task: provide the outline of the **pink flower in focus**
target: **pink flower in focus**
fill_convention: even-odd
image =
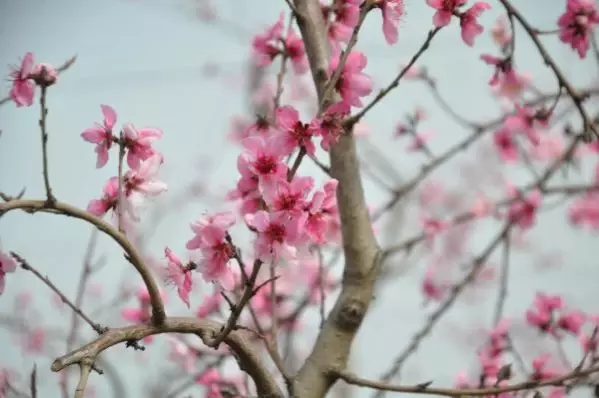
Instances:
[[[314,186],[314,181],[312,177],[294,177],[291,183],[283,179],[277,181],[265,188],[264,193],[264,198],[271,211],[278,212],[287,212],[290,217],[301,217],[304,210],[308,205],[307,196]]]
[[[285,155],[289,155],[298,148],[303,147],[309,155],[313,155],[315,151],[315,144],[311,141],[314,131],[310,129],[308,124],[302,123],[299,117],[299,113],[293,106],[284,106],[276,110],[278,125],[281,132],[277,138],[278,141],[281,146],[281,152]]]
[[[368,95],[372,92],[373,83],[370,77],[361,72],[367,66],[367,58],[363,53],[356,51],[352,51],[347,58],[335,87],[341,96],[344,102],[350,106],[359,107],[363,106],[360,98]],[[329,74],[332,76],[339,64],[340,59],[339,54],[335,54],[332,58],[329,67]]]
[[[107,105],[100,105],[104,117],[103,124],[96,123],[93,127],[87,129],[80,135],[85,141],[96,144],[95,150],[97,154],[97,160],[96,167],[101,168],[107,163],[109,156],[108,152],[113,142],[113,129],[117,119],[117,115],[113,108]]]
[[[566,11],[562,14],[558,20],[558,25],[560,30],[559,37],[562,42],[570,45],[572,49],[576,50],[580,58],[583,59],[588,51],[590,43],[590,39],[597,24],[599,24],[599,10],[598,12],[595,0],[567,0],[566,5]]]
[[[192,239],[188,241],[186,247],[190,250],[200,249],[203,258],[199,261],[199,270],[205,281],[215,281],[221,284],[225,289],[230,290],[235,286],[235,278],[228,266],[229,260],[234,257],[236,248],[227,240],[227,230],[235,224],[235,217],[233,213],[229,212],[221,212],[210,216],[206,216],[191,225],[191,227],[195,235]]]
[[[243,151],[240,156],[240,160],[244,161],[248,171],[252,174],[258,177],[260,183],[264,185],[285,177],[287,172],[287,166],[282,162],[284,155],[282,148],[278,144],[276,139],[257,136],[246,138],[243,142]]]
[[[322,137],[321,148],[328,152],[332,145],[337,144],[339,137],[343,132],[343,127],[342,123],[345,116],[349,114],[350,110],[350,106],[346,103],[342,101],[328,107],[326,111],[321,116],[314,119],[309,125],[313,135]]]
[[[337,204],[336,193],[338,181],[333,178],[324,183],[323,189],[314,193],[310,204],[307,209],[308,215],[305,226],[305,234],[315,243],[320,244],[324,244],[328,241],[334,241],[338,234],[340,226],[339,216]]]
[[[95,199],[90,202],[87,208],[87,211],[98,217],[102,217],[110,210],[116,208],[118,196],[118,190],[119,184],[118,177],[115,176],[110,178],[104,185],[103,190],[103,194],[102,198],[97,200]]]
[[[374,5],[381,10],[383,19],[383,31],[385,39],[388,44],[396,44],[398,37],[398,24],[400,19],[404,13],[404,0],[377,0]]]
[[[34,58],[33,53],[27,52],[23,58],[20,66],[11,68],[10,79],[12,82],[12,86],[9,95],[10,99],[15,103],[17,107],[30,106],[33,104],[33,100],[35,93],[35,85],[30,75],[34,67]]]
[[[257,230],[258,234],[254,241],[256,257],[264,261],[278,261],[279,259],[294,260],[297,253],[296,245],[303,229],[306,219],[305,214],[295,219],[291,219],[286,212],[269,213],[261,210],[253,214],[246,215],[245,219],[249,226]]]
[[[477,1],[473,6],[460,15],[461,37],[466,44],[473,47],[475,38],[483,32],[483,26],[478,23],[477,18],[484,12],[492,7],[487,3],[482,1]]]
[[[0,296],[4,292],[5,286],[5,277],[7,273],[15,272],[17,264],[13,257],[6,253],[2,251],[2,247],[0,245]]]
[[[124,138],[125,142],[124,143],[127,149],[127,164],[133,169],[138,168],[141,161],[144,161],[157,154],[151,146],[154,141],[162,137],[163,132],[159,129],[149,128],[136,129],[132,124],[126,124],[123,128]]]
[[[178,256],[167,247],[165,250],[165,255],[167,259],[167,281],[173,284],[177,287],[177,292],[182,301],[186,304],[189,309],[190,306],[189,299],[189,295],[192,289],[192,280],[191,273],[192,267],[184,265]]]

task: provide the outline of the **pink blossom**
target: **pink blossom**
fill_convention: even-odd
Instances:
[[[513,67],[512,62],[510,58],[500,58],[486,54],[479,56],[484,62],[495,67],[494,73],[489,81],[490,86],[498,90],[500,94],[511,99],[517,97],[522,91],[522,90],[530,85],[530,79],[526,76],[518,74]]]
[[[15,272],[17,263],[16,262],[11,255],[7,254],[8,253],[3,252],[0,245],[0,296],[4,292],[5,286],[5,277],[7,273]]]
[[[279,259],[294,260],[297,253],[296,243],[297,244],[306,221],[306,214],[298,218],[291,218],[284,212],[269,213],[265,211],[261,210],[253,214],[246,215],[245,219],[249,226],[257,230],[258,234],[254,241],[255,252],[257,257],[264,261],[278,261]]]
[[[586,320],[585,314],[579,311],[570,311],[568,312],[563,312],[560,316],[557,321],[557,326],[566,331],[569,332],[575,336],[577,336],[579,333]]]
[[[512,163],[516,162],[519,158],[519,154],[513,134],[505,128],[502,128],[494,133],[493,138],[493,142],[496,149],[500,157],[504,162],[508,163]]]
[[[494,206],[492,202],[483,194],[477,192],[475,202],[471,208],[472,214],[480,218],[485,217],[492,213]]]
[[[538,111],[530,107],[516,104],[516,113],[507,117],[504,122],[504,128],[511,133],[516,134],[523,133],[533,145],[538,145],[540,142],[540,135],[539,128],[547,128],[550,115],[542,109]]]
[[[532,363],[533,371],[532,379],[536,381],[548,380],[559,376],[560,374],[559,372],[548,367],[549,362],[551,358],[551,354],[543,354],[533,359]]]
[[[296,74],[303,74],[309,70],[309,63],[305,53],[303,39],[298,35],[290,28],[285,39],[284,43],[284,47],[287,54],[291,62],[293,69]]]
[[[212,368],[205,371],[196,377],[196,381],[200,384],[206,386],[205,398],[223,398],[223,395],[221,393],[220,383],[224,381],[222,377],[217,369]]]
[[[138,168],[141,161],[144,161],[157,154],[151,146],[154,141],[162,137],[163,132],[159,129],[149,128],[136,129],[132,124],[127,124],[123,127],[124,139],[124,144],[127,150],[127,164],[133,169]]]
[[[302,260],[301,267],[300,277],[305,280],[309,288],[308,295],[310,302],[316,304],[325,299],[327,293],[333,290],[336,286],[336,281],[328,271],[325,264],[321,264],[316,255],[307,259]],[[324,290],[325,297],[322,297],[321,290]],[[322,279],[322,286],[325,289],[321,289],[321,277]],[[322,266],[324,269],[320,270]]]
[[[332,5],[329,6],[321,4],[321,8],[325,22],[328,22],[328,29],[327,36],[333,52],[337,52],[341,49],[340,42],[348,43],[354,29],[359,21],[359,15],[360,11],[359,7],[361,0],[334,0]]]
[[[248,130],[252,124],[246,119],[240,116],[233,116],[231,120],[231,129],[228,135],[231,140],[235,142],[242,142],[245,137],[250,136],[247,134]]]
[[[536,212],[542,201],[542,196],[541,191],[535,190],[526,197],[516,199],[511,205],[508,211],[508,217],[511,222],[521,227],[523,230],[531,228],[535,221],[536,216]]]
[[[439,301],[443,299],[447,290],[447,286],[435,280],[435,274],[432,268],[429,268],[426,272],[421,284],[421,290],[426,302],[431,301]]]
[[[284,13],[281,12],[278,19],[275,24],[269,26],[263,34],[255,36],[252,43],[253,55],[257,65],[261,67],[268,66],[280,52],[279,50],[277,41],[281,38],[284,25]]]
[[[467,375],[465,371],[461,371],[457,374],[454,385],[456,389],[467,389],[472,387],[472,386]]]
[[[23,336],[22,346],[23,350],[26,354],[43,354],[46,347],[46,336],[47,334],[45,330],[41,328],[33,328],[25,333]]]
[[[284,106],[276,110],[278,126],[281,131],[277,138],[278,142],[281,146],[281,152],[285,155],[289,155],[298,148],[303,147],[309,155],[313,155],[315,151],[315,146],[311,139],[315,131],[309,128],[309,124],[302,123],[299,118],[299,113],[293,106]]]
[[[169,359],[174,362],[180,365],[185,371],[189,372],[193,372],[196,368],[197,356],[198,356],[195,350],[192,349],[186,344],[184,342],[172,337],[167,336],[167,341],[170,347],[169,355]]]
[[[370,77],[361,71],[367,66],[367,58],[363,53],[356,51],[352,51],[347,58],[335,87],[340,94],[344,102],[350,106],[359,107],[363,106],[362,102],[360,98],[368,95],[372,92],[373,83]],[[329,67],[329,74],[332,76],[339,64],[340,59],[339,54],[335,54],[332,58]]]
[[[434,133],[430,131],[423,132],[418,132],[414,134],[412,141],[406,149],[411,152],[423,150],[426,146],[426,144],[434,135]]]
[[[191,274],[192,267],[183,264],[180,258],[167,247],[165,250],[165,255],[167,259],[167,281],[174,284],[177,288],[177,292],[182,301],[186,304],[189,309],[190,306],[189,299],[189,295],[192,289],[193,285]]]
[[[164,158],[160,154],[156,154],[140,162],[137,169],[132,169],[127,172],[124,177],[124,193],[126,200],[122,204],[127,212],[134,220],[138,220],[137,208],[141,206],[146,196],[156,196],[167,190],[167,185],[163,182],[157,179],[157,175]]]
[[[564,141],[562,136],[553,136],[541,135],[539,144],[531,148],[531,155],[535,158],[539,160],[549,161],[557,159],[563,153],[564,149]]]
[[[430,181],[424,184],[418,196],[419,205],[422,207],[428,207],[433,205],[442,203],[442,201],[445,195],[445,189],[443,184],[439,181],[435,180],[436,181]]]
[[[221,284],[225,289],[230,290],[235,286],[235,278],[228,266],[229,261],[234,257],[236,248],[227,240],[227,230],[235,224],[235,217],[233,213],[229,212],[221,212],[213,215],[203,217],[191,225],[191,227],[195,235],[192,239],[188,241],[186,247],[191,250],[199,249],[202,255],[199,265],[199,270],[203,277],[207,281],[215,281]]]
[[[541,330],[547,332],[554,332],[553,328],[551,324],[553,311],[561,309],[563,305],[562,300],[560,296],[551,296],[540,292],[536,294],[532,309],[529,309],[526,313],[527,322],[531,325],[537,327]]]
[[[324,183],[323,189],[315,192],[308,208],[308,216],[305,226],[305,233],[314,243],[321,244],[337,239],[340,226],[339,216],[337,204],[336,193],[338,181],[333,178]]]
[[[277,181],[265,188],[264,193],[264,198],[271,211],[280,212],[287,212],[290,217],[301,217],[303,212],[308,206],[307,196],[314,186],[314,181],[312,177],[294,177],[291,183],[284,179]]]
[[[421,216],[420,221],[423,227],[426,238],[427,244],[432,245],[435,237],[442,232],[446,230],[449,226],[449,222],[433,217]]]
[[[240,169],[247,168],[248,174],[257,176],[261,184],[268,184],[278,179],[286,177],[287,169],[286,165],[282,162],[284,155],[282,149],[278,144],[277,140],[258,136],[246,138],[243,142],[243,151],[238,160],[242,162],[244,167],[238,167],[243,176],[244,172]]]
[[[30,78],[33,79],[36,84],[43,87],[48,87],[56,83],[58,76],[56,69],[52,65],[45,63],[40,63],[34,66],[30,74]]]
[[[596,3],[592,0],[567,0],[566,5],[566,11],[562,14],[558,20],[558,25],[560,30],[559,37],[562,42],[570,45],[572,49],[576,50],[580,58],[583,59],[588,51],[590,43],[590,38],[596,25],[599,24],[599,11],[597,10]]]
[[[439,28],[448,25],[450,22],[452,17],[459,7],[466,5],[467,0],[427,0],[427,4],[431,7],[435,9],[436,11],[433,17],[433,22],[435,26]]]
[[[102,198],[97,200],[95,199],[90,202],[87,208],[87,211],[98,217],[102,217],[110,210],[116,208],[118,196],[119,181],[117,176],[110,178],[104,185],[103,190],[103,194]]]
[[[504,15],[499,17],[493,26],[492,25],[491,34],[493,39],[499,46],[503,48],[507,46],[510,42],[512,38],[512,34],[509,30],[507,17]]]
[[[473,6],[460,15],[461,37],[466,44],[473,47],[475,38],[483,32],[483,26],[478,23],[477,18],[484,12],[492,7],[487,3],[482,1],[477,1]]]
[[[328,107],[324,113],[319,117],[315,118],[310,124],[310,128],[314,136],[322,136],[321,147],[323,150],[328,151],[332,146],[338,142],[340,136],[343,132],[343,127],[342,123],[345,116],[349,114],[350,110],[350,106],[345,102],[339,102]]]
[[[381,9],[383,20],[383,31],[385,39],[388,44],[396,44],[398,37],[398,28],[397,26],[404,13],[404,0],[377,0],[375,3],[375,7]]]
[[[595,230],[599,230],[599,194],[595,193],[589,193],[575,199],[568,209],[568,216],[570,223],[576,226],[587,227]]]
[[[219,311],[220,305],[224,300],[220,290],[217,290],[211,295],[205,298],[202,303],[198,308],[196,312],[196,316],[201,319],[202,319],[213,313]]]
[[[104,117],[103,124],[96,123],[93,127],[87,129],[80,135],[84,140],[91,143],[97,144],[95,150],[97,154],[97,160],[96,167],[101,168],[107,163],[109,156],[108,152],[113,142],[113,129],[117,119],[117,115],[113,108],[107,105],[100,105]]]
[[[239,171],[242,175],[236,184],[236,188],[228,192],[226,196],[226,200],[241,200],[241,214],[244,215],[253,213],[260,209],[262,203],[262,199],[259,187],[259,178],[251,173],[248,167],[247,161],[240,157],[238,157],[237,166]]]
[[[19,67],[13,67],[10,73],[10,79],[12,82],[12,86],[9,95],[10,99],[15,103],[17,107],[30,106],[33,104],[33,100],[35,93],[35,85],[30,75],[34,67],[34,58],[33,53],[27,52],[23,58]]]
[[[292,66],[297,74],[305,73],[309,68],[308,61],[305,52],[303,41],[292,29],[290,25],[288,29],[287,35],[283,38],[284,20],[284,15],[282,11],[276,23],[267,28],[266,32],[255,36],[252,43],[253,56],[258,67],[265,67],[271,64],[275,57],[280,54],[284,54],[290,59]]]

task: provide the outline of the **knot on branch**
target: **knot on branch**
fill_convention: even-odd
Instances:
[[[367,305],[361,301],[354,299],[349,299],[342,305],[337,315],[336,320],[337,323],[340,328],[347,331],[356,331],[359,327],[366,313],[367,309]]]

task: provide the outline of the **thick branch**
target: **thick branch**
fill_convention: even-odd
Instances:
[[[50,368],[56,373],[73,364],[80,364],[86,361],[93,360],[103,351],[115,345],[125,342],[139,340],[151,335],[166,333],[187,333],[196,334],[206,345],[210,345],[223,326],[219,323],[208,320],[199,320],[195,318],[180,318],[175,317],[166,319],[161,325],[142,324],[110,330],[95,340],[55,360]],[[241,369],[249,374],[255,382],[258,395],[262,397],[282,398],[283,394],[268,370],[261,361],[259,353],[254,350],[250,339],[245,336],[243,331],[232,331],[226,338],[224,342],[235,352],[238,363]]]
[[[36,200],[24,200],[13,200],[6,203],[0,204],[0,217],[4,214],[10,211],[19,209],[33,213],[37,211],[55,214],[60,214],[73,217],[87,222],[91,224],[114,239],[122,248],[125,252],[127,258],[136,269],[142,278],[151,298],[152,312],[152,321],[156,324],[162,323],[166,315],[163,302],[157,285],[147,265],[140,254],[126,237],[105,221],[95,216],[88,212],[62,202],[57,201],[50,203],[46,201]]]
[[[295,397],[300,398],[306,397],[315,398],[325,396],[338,377],[330,372],[331,369],[344,369],[347,364],[352,342],[365,316],[373,297],[373,289],[378,273],[380,258],[380,249],[374,237],[370,219],[365,202],[354,138],[351,134],[344,134],[331,150],[331,176],[339,181],[337,196],[341,222],[345,261],[345,268],[342,291],[332,311],[324,324],[311,353],[301,368],[296,378],[293,392]],[[319,100],[323,107],[318,111],[323,111],[334,99],[324,97],[328,74],[329,51],[325,31],[325,25],[318,0],[295,0],[295,6],[299,14],[298,23],[304,42]]]

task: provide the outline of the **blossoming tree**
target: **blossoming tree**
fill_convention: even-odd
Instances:
[[[578,61],[599,63],[599,40],[593,35],[599,22],[599,8],[593,0],[561,0],[563,12],[553,27],[534,27],[512,1],[427,0],[413,6],[430,8],[432,21],[422,24],[429,31],[424,42],[398,74],[375,94],[366,54],[358,49],[365,20],[380,24],[385,45],[401,47],[401,25],[406,6],[402,0],[285,0],[279,18],[251,39],[252,67],[259,76],[252,97],[254,119],[238,122],[232,137],[240,147],[237,163],[238,181],[218,200],[227,199],[228,210],[210,211],[191,222],[186,254],[163,246],[159,260],[142,244],[139,222],[149,218],[145,202],[168,191],[158,172],[171,155],[158,150],[163,131],[121,122],[118,109],[106,104],[88,104],[99,109],[98,116],[79,136],[96,151],[96,168],[113,167],[114,173],[85,205],[68,203],[52,188],[52,133],[48,127],[48,93],[60,88],[60,75],[77,66],[74,57],[59,67],[37,62],[29,51],[10,72],[11,89],[2,106],[38,107],[44,196],[38,199],[22,193],[1,192],[0,219],[13,212],[60,215],[94,227],[76,296],[70,298],[55,285],[55,275],[44,276],[26,254],[2,246],[0,253],[0,300],[4,301],[14,273],[28,273],[53,292],[72,313],[71,325],[58,331],[31,327],[32,310],[27,294],[17,294],[13,313],[0,318],[3,324],[22,337],[25,353],[40,353],[48,338],[67,342],[67,349],[50,364],[64,397],[93,396],[93,385],[111,383],[114,396],[127,396],[118,368],[102,355],[121,346],[131,351],[154,350],[158,334],[169,344],[168,362],[192,381],[176,388],[166,376],[147,396],[177,397],[196,384],[210,397],[326,397],[341,384],[372,390],[378,398],[390,392],[456,397],[533,397],[599,396],[599,312],[581,311],[553,292],[537,292],[533,303],[522,303],[522,326],[551,341],[557,349],[530,356],[518,349],[516,324],[503,316],[513,252],[525,247],[526,234],[536,226],[539,214],[555,197],[568,199],[566,218],[573,228],[599,229],[599,114],[593,114],[591,101],[599,95],[597,81],[587,87],[576,87],[547,50],[543,40],[556,36]],[[426,160],[420,171],[393,188],[376,176],[357,155],[368,114],[405,80],[424,83],[451,118],[472,133],[440,154],[429,148],[434,135],[421,127],[428,114],[419,108],[398,123],[392,139],[408,141],[407,151],[423,154]],[[361,377],[351,372],[349,359],[356,336],[372,306],[378,283],[397,271],[397,261],[411,262],[419,252],[430,258],[419,288],[427,303],[428,319],[380,378]],[[439,385],[429,373],[421,384],[405,384],[398,379],[405,363],[462,295],[488,281],[497,282],[498,292],[493,319],[480,345],[469,347],[478,359],[471,372],[458,373],[454,386]],[[439,95],[435,79],[420,62],[447,26],[458,25],[463,45],[472,47],[480,35],[491,32],[496,47],[476,56],[489,67],[489,85],[502,102],[500,118],[475,123],[462,117]],[[118,309],[122,326],[97,322],[101,311],[90,312],[82,300],[93,293],[89,280],[100,265],[93,261],[94,241],[100,233],[112,238],[138,275],[139,289],[120,292],[106,311]],[[448,190],[430,175],[461,152],[481,143],[485,150],[467,179],[481,186],[472,197]],[[554,86],[537,88],[515,63],[516,33],[529,39],[555,80]],[[38,396],[38,370],[17,369],[1,363],[0,396]],[[469,255],[465,242],[481,224],[493,226],[495,235],[477,254]],[[405,239],[389,243],[381,219],[397,225],[414,213],[416,222]],[[366,202],[363,180],[374,179],[389,195],[387,202],[373,208]],[[293,355],[294,335],[308,328],[316,335],[304,356]],[[592,178],[572,177],[564,184],[555,183],[559,174],[583,163],[594,170]],[[533,178],[524,185],[509,181],[503,168],[519,163]],[[293,99],[282,94],[299,76],[310,81],[309,91]],[[480,15],[497,6],[505,15],[489,29],[479,22]],[[177,298],[190,310],[187,316],[170,315],[164,302]],[[317,167],[325,181],[301,172],[306,162]],[[98,335],[91,340],[80,337],[81,321]],[[304,322],[309,309],[320,315],[320,324]],[[485,191],[477,173],[487,174],[491,186]],[[236,364],[234,372],[223,372],[224,364]],[[390,170],[394,163],[376,155]],[[199,301],[198,291],[213,289]],[[243,234],[250,237],[250,245],[241,244]],[[403,206],[415,198],[415,210]],[[312,113],[301,112],[306,103]],[[336,278],[335,267],[343,269]]]

